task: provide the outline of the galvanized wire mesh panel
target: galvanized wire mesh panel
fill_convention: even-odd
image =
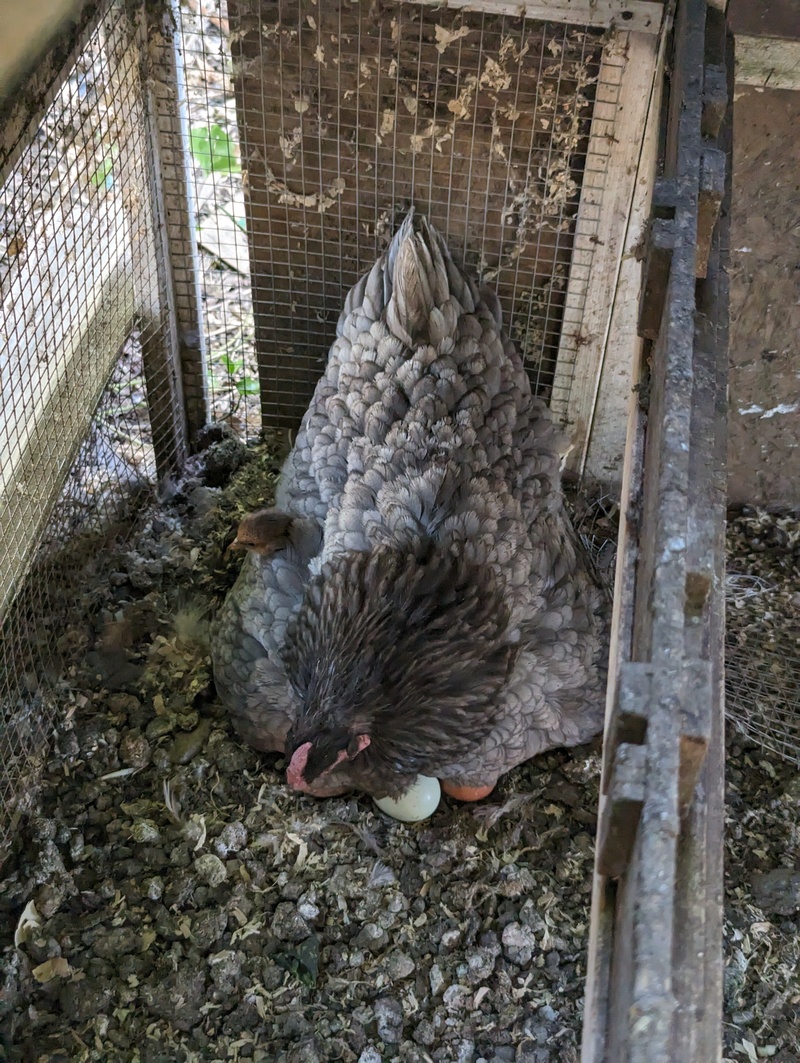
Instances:
[[[187,117],[183,145],[190,162],[189,190],[196,236],[207,364],[210,414],[216,420],[225,421],[246,438],[256,434],[260,426],[260,418],[249,254],[245,223],[244,190],[225,5],[217,0],[181,0],[179,46],[182,61],[180,73]]]
[[[0,732],[0,846],[36,775],[55,712],[68,698],[67,662],[74,651],[75,620],[90,609],[87,587],[73,583],[74,574],[89,552],[101,549],[106,536],[123,533],[137,501],[182,454],[179,397],[171,351],[177,346],[160,263],[164,257],[153,185],[153,116],[147,109],[143,84],[143,26],[130,20],[123,5],[111,5],[87,34],[78,55],[65,73],[54,72],[52,100],[27,143],[16,148],[3,173],[0,188],[0,395],[0,708],[3,717]]]
[[[246,291],[238,277],[249,266],[264,421],[276,425],[297,425],[322,367],[346,291],[388,243],[398,221],[413,202],[447,237],[456,256],[498,289],[508,325],[525,358],[536,390],[546,395],[552,389],[562,321],[579,322],[586,288],[574,282],[567,306],[567,286],[582,182],[587,171],[599,194],[607,166],[602,137],[588,156],[593,103],[601,89],[608,102],[619,88],[609,67],[600,86],[603,39],[599,31],[480,13],[450,12],[409,3],[317,5],[307,0],[229,2],[227,12],[184,0],[183,43],[186,69],[206,65],[206,101],[190,112],[198,191],[201,245],[238,275],[228,288]],[[247,295],[239,294],[234,312],[217,327],[224,343],[234,343],[233,371],[251,366]],[[226,35],[231,45],[240,137],[237,145],[222,51]],[[582,267],[587,269],[599,208],[582,213]],[[243,210],[238,169],[241,162],[248,199],[248,247],[242,239]],[[204,194],[216,184],[214,207],[203,207]],[[570,387],[569,375],[562,374],[558,387]]]
[[[728,539],[736,554],[729,564],[727,580],[726,664],[726,702],[728,715],[737,730],[766,749],[800,766],[800,531],[798,515],[783,515],[749,510],[729,522]]]
[[[800,523],[796,517],[783,517],[761,511],[737,518],[729,525],[727,547],[725,669],[725,705],[728,722],[739,732],[763,748],[792,763],[800,765],[800,593],[798,589],[798,545],[800,541]],[[576,527],[599,581],[610,594],[613,590],[619,508],[614,498],[582,495],[572,500]]]

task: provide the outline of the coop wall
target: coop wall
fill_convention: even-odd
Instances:
[[[63,662],[76,650],[78,612],[87,608],[86,587],[71,584],[76,562],[124,531],[142,499],[186,453],[186,423],[180,367],[180,322],[164,232],[165,214],[155,176],[160,137],[152,88],[154,34],[121,3],[91,6],[66,55],[62,46],[45,57],[5,111],[0,129],[0,390],[3,400],[0,412],[0,730],[0,848],[33,789],[55,715],[69,710],[69,677]]]
[[[229,34],[237,105],[263,422],[296,428],[320,373],[346,292],[386,246],[399,220],[412,204],[442,231],[458,260],[498,290],[507,328],[523,357],[535,391],[548,397],[558,418],[572,429],[584,464],[600,372],[656,64],[654,25],[648,34],[608,34],[599,28],[537,21],[508,14],[447,10],[411,3],[383,4],[378,12],[356,3],[322,7],[305,0],[283,0],[278,4],[236,0],[229,4]],[[618,480],[625,429],[615,424],[616,440],[597,461],[611,480]],[[624,103],[626,130],[637,129],[621,161],[615,123]],[[634,360],[630,344],[622,358],[629,372]]]

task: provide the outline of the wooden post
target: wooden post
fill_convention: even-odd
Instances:
[[[591,1063],[717,1063],[721,1056],[721,976],[723,745],[723,684],[726,352],[727,286],[724,266],[727,249],[727,206],[711,235],[707,263],[698,222],[702,193],[704,152],[715,147],[730,159],[729,141],[712,142],[703,96],[706,66],[725,66],[724,17],[701,0],[682,0],[677,15],[664,167],[674,211],[666,220],[672,239],[672,253],[662,293],[653,282],[645,288],[661,312],[654,326],[651,313],[641,315],[655,339],[646,341],[644,355],[651,367],[647,385],[630,404],[629,433],[647,433],[642,461],[640,443],[629,435],[623,483],[623,524],[618,563],[596,868],[594,883],[582,1062]]]
[[[175,14],[169,5],[156,14],[145,5],[139,11],[140,42],[146,58],[147,77],[143,83],[145,116],[151,156],[151,196],[155,229],[155,264],[158,278],[157,295],[151,305],[142,305],[142,338],[154,445],[160,478],[186,457],[195,434],[207,421],[204,335],[202,326],[194,212],[191,203],[187,164],[188,137],[179,39],[175,29]]]
[[[593,476],[618,490],[621,482],[621,458],[624,447],[625,401],[632,382],[638,348],[633,297],[639,269],[630,268],[630,259],[641,232],[654,174],[657,123],[651,119],[658,107],[665,29],[660,36],[617,31],[605,46],[595,103],[587,159],[604,161],[604,167],[589,166],[584,176],[550,408],[567,427],[573,444],[565,468],[575,474],[583,475],[591,448]],[[614,408],[611,417],[597,406],[601,395]],[[613,334],[611,330],[613,312],[617,312]]]

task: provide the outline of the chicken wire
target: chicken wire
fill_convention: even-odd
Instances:
[[[778,556],[778,564],[766,562],[756,553],[730,564],[726,584],[727,610],[726,639],[726,710],[736,730],[763,748],[800,766],[800,595],[797,590],[797,545],[800,540],[798,520],[761,513],[754,518],[737,520],[732,527],[731,536],[741,540],[743,527],[758,535],[782,535],[782,542],[769,544]],[[754,564],[750,572],[741,570],[748,561]],[[765,568],[764,575],[752,569]]]
[[[228,2],[227,8],[209,0],[183,0],[181,27],[200,244],[206,262],[221,268],[204,270],[205,307],[217,320],[208,330],[212,379],[239,390],[244,408],[260,379],[263,423],[296,427],[321,370],[346,293],[386,246],[399,221],[413,203],[445,235],[455,256],[498,290],[508,329],[521,351],[536,392],[565,399],[570,389],[614,129],[613,120],[591,129],[595,99],[615,106],[625,57],[605,55],[602,31],[508,16],[444,10],[414,3],[317,5],[310,0]],[[579,206],[584,185],[593,193]],[[583,252],[572,256],[577,237]]]
[[[797,590],[797,564],[791,560],[800,539],[800,526],[796,518],[785,518],[763,513],[730,526],[728,535],[726,584],[725,707],[727,720],[738,733],[784,760],[800,766],[800,594]],[[598,581],[610,597],[613,593],[619,514],[618,500],[607,494],[576,494],[569,493],[575,526]],[[742,570],[763,560],[761,542],[754,556],[750,551],[748,537],[766,539],[775,551],[787,555],[767,576]],[[741,524],[750,530],[749,535],[742,535]],[[779,537],[777,544],[769,539]]]
[[[0,395],[0,526],[0,765],[0,850],[32,790],[56,712],[64,710],[71,698],[64,661],[76,650],[71,619],[92,606],[72,577],[88,553],[101,551],[109,536],[123,535],[143,495],[151,493],[157,477],[182,457],[173,376],[168,353],[174,340],[158,259],[163,256],[153,184],[152,127],[145,112],[140,32],[121,4],[113,4],[87,29],[63,77],[55,73],[49,104],[29,134],[5,151],[0,190]]]

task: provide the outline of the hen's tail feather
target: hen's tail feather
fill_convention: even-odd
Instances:
[[[423,216],[415,214],[412,208],[395,235],[387,252],[384,274],[384,304],[386,308],[386,322],[393,334],[409,347],[430,343],[436,346],[455,325],[456,316],[450,304],[454,298],[463,310],[473,312],[478,297],[472,282],[454,263],[445,242]]]

